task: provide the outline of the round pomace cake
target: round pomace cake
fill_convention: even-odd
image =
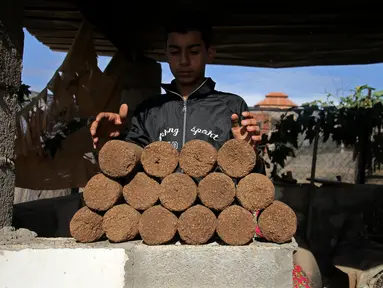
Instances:
[[[262,174],[255,173],[251,173],[240,180],[237,186],[236,196],[240,203],[243,207],[250,211],[255,211],[263,209],[270,205],[274,201],[275,193],[275,189],[274,185],[270,179],[266,176]]]
[[[257,157],[253,147],[245,141],[236,139],[231,139],[226,142],[223,145],[218,151],[217,162],[221,171],[231,177],[236,178],[240,178],[245,176],[252,172],[256,164]]]
[[[289,206],[284,203],[280,201],[276,200],[269,206],[261,212],[258,218],[258,225],[264,238],[271,242],[280,243],[284,243],[291,240],[296,232],[297,228],[297,218],[295,213]]]
[[[172,211],[183,211],[192,206],[195,201],[197,197],[197,185],[190,176],[182,173],[172,173],[164,178],[161,183],[161,187],[159,195],[160,200],[162,205],[166,208]]]
[[[203,244],[209,241],[214,234],[217,224],[217,219],[213,212],[209,209],[201,205],[198,205],[191,207],[181,214],[178,221],[178,231],[181,238],[183,240],[188,244],[192,245],[196,245]]]
[[[144,242],[149,245],[158,245],[167,243],[173,239],[177,231],[177,226],[178,218],[171,212],[165,208],[160,205],[156,205],[144,211],[141,216],[139,224],[139,232]]]
[[[244,208],[237,205],[232,205],[222,211],[218,217],[217,232],[218,236],[228,245],[234,245],[238,246],[247,244],[254,238],[256,225],[252,214]]]
[[[158,196],[161,188],[160,183],[143,172],[138,172],[134,177],[131,182],[124,186],[123,191],[124,198],[129,205],[136,209],[141,211],[149,208],[153,206],[159,200]]]
[[[170,143],[163,141],[158,141],[150,144],[145,147],[141,155],[141,162],[145,172],[151,176],[162,178],[167,176],[175,171],[178,165],[179,161],[179,153]]]
[[[89,243],[94,242],[100,239],[104,235],[104,231],[102,225],[103,217],[95,212],[90,210],[88,207],[84,206],[77,211],[73,216],[70,222],[70,233],[73,238],[80,242],[85,243]]]
[[[197,178],[204,177],[213,170],[216,164],[217,158],[217,150],[209,143],[205,141],[201,140],[191,140],[186,143],[182,148],[180,155],[179,164],[184,173],[192,177]]]
[[[143,149],[139,146],[133,143],[126,142],[121,140],[110,140],[105,143],[99,152],[98,159],[99,165],[102,172],[110,177],[117,178],[125,177],[131,173],[138,166],[141,155]]]
[[[94,176],[89,180],[84,189],[83,194],[84,201],[86,205],[93,210],[100,211],[106,211],[114,206],[122,197],[122,185],[115,181],[100,173]]]
[[[209,208],[218,211],[222,210],[229,206],[234,200],[236,192],[235,184],[231,178],[225,174],[220,172],[214,172],[209,174],[199,182],[198,189],[198,194],[199,198],[204,205]]]
[[[103,228],[108,239],[114,242],[122,242],[134,239],[138,234],[138,225],[141,214],[136,210],[127,204],[120,204],[115,206],[106,212],[103,218]]]

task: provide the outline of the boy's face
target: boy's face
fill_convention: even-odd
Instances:
[[[199,81],[205,75],[205,66],[213,60],[215,50],[211,47],[207,49],[199,31],[191,31],[185,34],[179,33],[169,33],[167,42],[166,53],[170,69],[176,80],[182,85],[192,85]]]

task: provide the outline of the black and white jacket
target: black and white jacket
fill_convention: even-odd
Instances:
[[[166,94],[156,96],[144,101],[138,106],[132,119],[131,129],[127,131],[124,137],[125,141],[133,142],[143,147],[155,141],[166,141],[170,143],[179,151],[186,142],[194,139],[198,139],[206,141],[213,145],[217,150],[228,140],[233,138],[231,130],[232,126],[231,119],[231,114],[238,114],[242,120],[241,115],[243,111],[248,111],[248,107],[245,101],[240,96],[230,93],[215,91],[215,83],[211,78],[207,78],[196,90],[192,92],[186,100],[178,93],[174,81],[170,84],[163,84],[162,87],[166,92]],[[256,170],[260,173],[264,173],[264,169],[263,165],[258,165]]]

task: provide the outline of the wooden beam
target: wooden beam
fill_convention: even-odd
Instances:
[[[49,44],[51,45],[47,45],[52,49],[67,49],[67,51],[71,48],[72,44]],[[113,46],[106,46],[100,45],[96,45],[94,46],[96,50],[105,51],[117,51],[117,49]]]
[[[296,17],[292,17],[291,14],[270,14],[248,13],[243,13],[241,14],[229,14],[232,25],[228,27],[245,26],[244,23],[249,23],[247,26],[253,27],[254,25],[258,26],[269,25],[286,25],[290,24],[301,25],[307,25],[307,23],[315,24],[338,23],[340,19],[344,19],[345,18],[338,14],[301,14]],[[52,18],[65,18],[68,16],[82,15],[80,11],[76,6],[54,6],[50,4],[46,4],[49,6],[42,6],[28,5],[24,7],[25,16],[33,17]],[[214,20],[218,28],[222,25],[227,26],[228,21],[220,14],[218,18]]]
[[[24,26],[33,29],[52,29],[59,30],[64,29],[62,30],[73,29],[77,29],[79,28],[82,21],[81,19],[75,20],[65,21],[67,20],[52,19],[46,20],[48,19],[32,19],[28,17],[24,19]]]
[[[298,54],[300,53],[286,51],[282,52],[275,52],[261,51],[245,53],[217,53],[217,57],[226,56],[225,58],[233,58],[237,57],[240,59],[262,59],[275,62],[278,61],[286,61],[286,59],[290,59],[292,61],[299,59],[320,59],[324,58],[333,59],[344,57],[346,58],[359,57],[369,57],[367,56],[373,54],[383,53],[383,48],[376,48],[374,49],[365,49],[335,50],[331,50],[323,51],[325,50],[313,51],[308,51],[304,53]]]
[[[226,16],[230,16],[230,19],[235,20],[229,22],[236,23],[239,21],[243,22],[268,24],[273,23],[285,24],[292,23],[298,24],[299,23],[304,23],[302,24],[317,22],[326,23],[339,21],[339,19],[344,19],[345,15],[338,13],[303,13],[299,14],[281,13],[259,13],[253,12],[251,13],[244,11],[245,9],[240,13],[232,12],[231,10],[227,10],[223,12],[223,14],[218,12],[219,11],[212,12],[212,21],[215,23],[226,23],[229,21],[224,18],[226,11]],[[213,18],[217,16],[217,19]]]
[[[52,9],[48,10],[32,9],[24,9],[24,15],[26,18],[33,19],[51,19],[49,18],[58,19],[80,19],[82,18],[82,14],[76,9],[69,10],[67,9],[54,10]]]
[[[259,34],[255,33],[249,34],[245,34],[242,32],[233,34],[219,33],[215,34],[215,41],[218,48],[255,47],[264,45],[271,43],[280,44],[293,44],[304,43],[310,45],[323,45],[327,43],[330,45],[335,42],[344,42],[346,41],[355,43],[360,42],[380,41],[383,40],[383,33],[375,34],[348,34],[344,33],[337,35],[320,34],[304,35],[297,35],[293,36],[285,35]],[[40,38],[74,38],[77,33],[78,29],[62,29],[58,30],[44,29],[40,29],[26,28],[30,33]],[[143,43],[148,42],[150,47],[163,47],[164,43],[164,34],[149,34],[145,33],[140,36],[140,39]],[[106,39],[102,33],[95,28],[93,32],[94,38],[101,39]]]
[[[221,3],[219,10],[208,1],[204,6],[214,27],[215,35],[214,41],[217,46],[217,54],[216,63],[223,65],[237,65],[267,67],[284,67],[320,65],[344,65],[349,60],[351,64],[374,63],[383,61],[383,28],[379,17],[375,17],[370,13],[358,13],[357,22],[354,15],[348,11],[325,13],[280,14],[267,12],[274,10],[260,9],[259,4],[251,3],[240,1],[236,5]],[[146,17],[137,19],[127,16],[122,3],[115,0],[109,0],[107,5],[90,7],[88,2],[84,0],[45,0],[25,0],[25,20],[24,25],[30,33],[53,50],[68,51],[76,35],[84,17],[96,27],[93,35],[96,50],[99,55],[112,55],[118,48],[129,56],[131,51],[143,49],[149,55],[159,61],[164,60],[164,28],[160,26],[166,22],[166,15],[171,15],[174,11],[174,1],[164,1],[152,4],[152,11],[146,11],[147,3],[139,2],[132,3],[131,9],[137,14],[144,10]],[[263,11],[258,13],[245,13],[248,11]],[[269,3],[270,8],[276,4]]]
[[[117,51],[109,50],[97,50],[96,52],[98,56],[100,56],[113,57]],[[53,47],[49,47],[52,51],[59,52],[67,53],[68,52],[68,48],[63,47],[59,47],[51,46]]]
[[[43,0],[24,0],[24,7],[28,9],[34,8],[35,9],[39,8],[39,9],[43,10],[60,9],[75,9],[76,7],[74,4],[69,1],[61,1]]]
[[[268,43],[288,43],[286,42],[294,43],[298,42],[311,43],[325,43],[349,41],[365,41],[382,40],[383,36],[383,30],[379,32],[369,32],[369,31],[358,33],[352,30],[346,31],[326,33],[323,31],[298,33],[298,31],[290,31],[291,33],[280,34],[279,31],[244,31],[239,28],[234,31],[215,31],[213,42],[217,45],[232,45],[245,44]],[[149,42],[154,46],[158,44],[162,47],[165,40],[165,32],[161,30],[154,31],[148,30],[140,32],[139,39],[144,42]]]
[[[35,29],[26,27],[27,31],[31,34],[41,38],[41,37],[52,38],[75,38],[78,32],[78,28],[76,29],[62,29],[58,30],[50,29]],[[99,31],[95,28],[93,31],[93,37],[95,38],[102,39],[106,39],[104,35]]]
[[[304,66],[319,66],[342,65],[351,65],[374,64],[383,62],[383,54],[379,52],[375,53],[367,53],[363,56],[348,55],[343,58],[341,53],[336,56],[338,57],[307,57],[303,56],[299,58],[289,59],[285,57],[282,59],[269,59],[266,57],[262,57],[262,55],[258,55],[259,57],[248,58],[232,57],[229,55],[225,55],[217,54],[213,64],[218,65],[230,65],[252,67],[275,68],[301,67]],[[166,62],[165,54],[145,53],[146,57],[162,62]]]
[[[331,37],[313,37],[304,41],[303,37],[292,39],[288,39],[284,42],[280,39],[276,37],[269,38],[269,41],[256,41],[256,39],[251,39],[254,43],[238,42],[233,42],[230,44],[220,44],[223,42],[219,42],[215,46],[217,49],[228,50],[232,49],[235,50],[271,47],[286,48],[290,47],[294,50],[295,47],[300,47],[315,48],[319,49],[325,47],[329,47],[333,46],[340,47],[360,47],[379,46],[383,45],[383,34],[380,39],[368,39],[374,41],[369,41],[366,39],[362,40],[362,38],[358,39],[353,38],[351,39],[347,38]],[[159,45],[152,47],[163,47],[163,43],[156,43]],[[327,42],[323,40],[327,38]]]
[[[46,45],[50,46],[51,45],[59,45],[64,44],[62,45],[72,44],[74,40],[74,38],[55,38],[39,37],[38,39]],[[109,40],[105,39],[93,39],[93,43],[97,46],[109,46],[114,47],[114,46]]]
[[[328,50],[308,51],[305,53],[299,53],[288,51],[273,51],[275,52],[267,51],[255,51],[244,53],[237,53],[234,51],[230,53],[228,52],[221,52],[217,51],[216,58],[247,59],[249,60],[254,59],[263,59],[267,61],[283,61],[287,59],[293,61],[296,59],[305,59],[328,58],[339,58],[343,56],[352,58],[353,57],[366,57],[369,55],[376,55],[382,52],[382,59],[383,57],[383,48],[376,48],[372,49],[359,49],[337,50]],[[156,50],[147,50],[143,52],[146,54],[152,54],[163,55],[166,53]]]
[[[325,53],[333,51],[343,51],[352,49],[357,51],[376,49],[383,51],[383,38],[381,41],[369,42],[356,42],[346,41],[334,43],[324,42],[310,43],[298,42],[276,43],[266,43],[248,44],[226,45],[215,45],[217,52],[227,53],[250,54],[254,52],[267,53],[306,53],[312,51],[324,52]],[[164,51],[164,45],[155,47],[148,47],[142,46],[145,50],[152,51]]]
[[[286,35],[287,32],[290,35],[305,35],[326,34],[330,35],[348,33],[346,34],[369,33],[383,33],[383,25],[379,25],[378,21],[375,25],[355,25],[351,27],[351,23],[335,24],[337,23],[316,23],[312,24],[308,23],[302,24],[277,23],[273,24],[255,23],[251,25],[242,25],[239,23],[234,26],[220,25],[214,26],[214,30],[220,33],[234,33],[240,31],[243,33],[262,34]],[[58,29],[62,29],[78,25],[82,18],[65,20],[61,18],[47,16],[45,17],[26,17],[24,24],[30,27],[41,28],[54,27]],[[126,27],[121,30],[131,30],[133,29],[126,26],[134,24],[135,29],[137,33],[152,30],[146,18],[139,20],[127,17],[123,20],[114,20],[116,27]],[[163,29],[153,27],[154,33],[163,33]],[[105,16],[104,21],[111,21],[113,20]]]
[[[80,12],[80,10],[74,5],[61,7],[59,6],[54,6],[50,5],[44,6],[37,6],[29,3],[24,5],[24,12],[35,11],[39,11],[49,13],[52,11],[57,11]]]

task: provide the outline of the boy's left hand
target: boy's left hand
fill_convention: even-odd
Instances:
[[[231,116],[232,124],[232,132],[235,139],[245,140],[255,148],[257,142],[261,141],[260,128],[257,123],[256,116],[252,113],[248,111],[242,113],[243,119],[239,124],[239,117],[236,113]]]

